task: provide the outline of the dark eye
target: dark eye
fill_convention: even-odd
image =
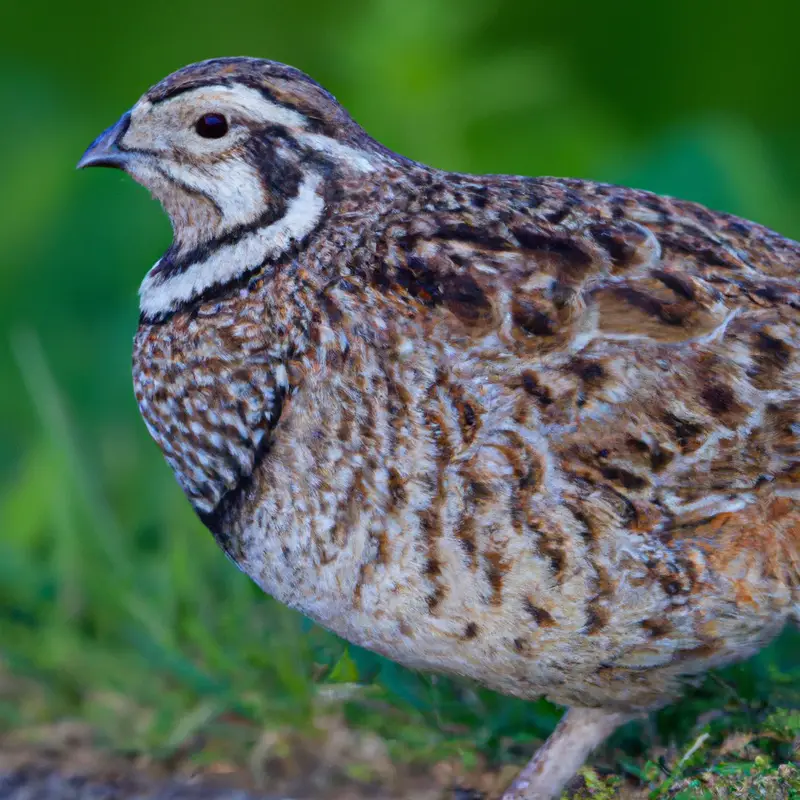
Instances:
[[[214,113],[208,113],[199,118],[195,124],[195,130],[202,138],[217,139],[222,137],[228,132],[228,123],[226,119],[223,115]]]

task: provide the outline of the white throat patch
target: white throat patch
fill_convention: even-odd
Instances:
[[[202,170],[171,161],[165,161],[162,167],[169,177],[213,200],[222,217],[222,230],[227,231],[237,226],[252,223],[267,206],[267,198],[257,169],[245,160],[237,159],[229,159],[206,165]]]
[[[173,311],[183,303],[201,294],[211,287],[229,282],[288,250],[294,242],[300,241],[312,231],[321,218],[324,210],[324,199],[317,191],[321,180],[320,175],[314,173],[306,175],[299,187],[297,195],[288,203],[285,214],[273,223],[243,235],[239,240],[220,247],[204,260],[192,264],[180,273],[165,277],[157,272],[160,261],[145,276],[140,288],[140,310],[147,316],[155,316]]]

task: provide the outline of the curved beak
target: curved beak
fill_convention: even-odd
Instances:
[[[109,167],[124,169],[129,159],[129,154],[119,148],[119,143],[127,130],[130,123],[130,112],[126,112],[115,124],[100,134],[84,153],[77,165],[77,169],[96,166]]]

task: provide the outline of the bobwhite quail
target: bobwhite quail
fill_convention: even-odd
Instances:
[[[90,146],[78,165],[121,167],[159,199],[172,220],[175,241],[144,278],[133,362],[135,392],[143,418],[197,513],[229,556],[265,591],[341,636],[413,668],[455,673],[519,698],[545,697],[570,708],[559,726],[504,797],[547,798],[556,795],[594,747],[623,722],[675,699],[688,677],[751,655],[800,615],[800,245],[754,223],[652,193],[582,180],[449,174],[396,155],[368,136],[325,89],[293,67],[257,59],[226,57],[188,66],[162,80]]]

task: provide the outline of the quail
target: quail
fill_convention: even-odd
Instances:
[[[78,165],[122,168],[160,200],[173,225],[173,243],[143,279],[133,361],[134,387],[141,414],[194,509],[226,554],[266,592],[346,639],[412,668],[466,676],[508,696],[549,699],[568,708],[560,724],[503,796],[508,800],[556,797],[594,748],[622,723],[671,702],[694,676],[754,654],[800,614],[800,245],[750,221],[649,192],[582,180],[448,173],[399,156],[370,137],[322,86],[291,66],[252,58],[220,58],[185,67],[158,83],[89,147]]]

